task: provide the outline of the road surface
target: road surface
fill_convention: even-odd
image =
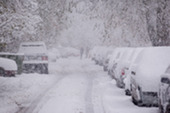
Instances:
[[[131,98],[124,95],[124,90],[116,87],[115,81],[110,78],[107,74],[107,73],[102,70],[102,67],[95,65],[95,63],[88,59],[70,58],[66,59],[63,59],[59,60],[55,63],[52,64],[51,67],[53,69],[52,73],[57,75],[55,76],[60,76],[59,79],[46,90],[39,95],[37,99],[30,103],[30,106],[25,107],[21,107],[19,111],[16,113],[126,113],[158,113],[158,108],[150,108],[138,107],[134,105],[131,101]]]

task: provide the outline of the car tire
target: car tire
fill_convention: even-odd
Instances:
[[[132,96],[132,101],[135,105],[140,106],[138,107],[144,106],[144,105],[141,100],[139,101],[135,100]]]
[[[42,68],[40,73],[43,74],[48,74],[48,64],[42,64],[42,67],[40,68]]]
[[[125,91],[125,95],[130,96],[131,96],[130,90],[126,89]]]
[[[140,106],[145,106],[142,101],[143,100],[136,100],[133,96],[132,94],[132,102],[136,105],[142,107]],[[140,87],[138,87],[139,93],[140,91]]]

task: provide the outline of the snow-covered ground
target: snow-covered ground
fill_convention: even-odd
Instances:
[[[0,113],[158,113],[158,108],[154,108],[137,107],[131,102],[131,98],[124,95],[124,90],[117,88],[115,81],[110,78],[102,69],[102,67],[95,65],[95,63],[88,59],[84,59],[80,60],[80,58],[70,58],[66,59],[60,59],[53,63],[50,63],[49,67],[50,69],[50,75],[31,74],[27,74],[19,75],[14,78],[6,78],[0,77]]]

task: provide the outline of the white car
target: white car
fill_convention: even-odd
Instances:
[[[165,72],[161,77],[159,87],[159,91],[158,95],[159,99],[159,108],[161,112],[162,113],[170,113],[170,65],[169,65]]]
[[[131,87],[132,99],[133,103],[139,106],[158,106],[158,94],[160,77],[162,73],[164,73],[167,67],[170,63],[170,59],[169,61],[170,55],[170,47],[151,47],[147,48],[144,48],[138,55],[133,64],[131,70]]]
[[[19,53],[24,53],[23,70],[24,73],[33,73],[48,74],[48,55],[45,43],[43,42],[25,42],[20,44]]]
[[[112,55],[110,60],[108,64],[108,73],[112,78],[116,79],[115,74],[115,70],[118,65],[118,63],[123,54],[126,50],[128,48],[116,48]]]
[[[125,70],[125,74],[126,78],[124,79],[125,89],[125,94],[130,96],[131,94],[131,82],[130,84],[131,72],[132,66],[135,60],[138,55],[143,49],[144,48],[135,48],[134,52],[131,54],[129,63],[127,64],[129,64],[127,68],[129,69]]]
[[[130,66],[130,61],[131,63],[132,58],[131,58],[134,53],[134,50],[136,49],[132,48],[125,48],[123,53],[119,60],[117,62],[117,66],[114,71],[116,80],[116,83],[119,88],[124,88],[125,86],[124,80],[126,77],[126,73],[128,70]]]
[[[0,76],[7,77],[14,77],[16,75],[17,71],[17,65],[15,61],[10,59],[4,58],[0,58]]]

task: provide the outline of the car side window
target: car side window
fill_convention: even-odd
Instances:
[[[170,84],[170,80],[168,78],[164,77],[162,78],[161,79],[162,84],[163,83]]]

